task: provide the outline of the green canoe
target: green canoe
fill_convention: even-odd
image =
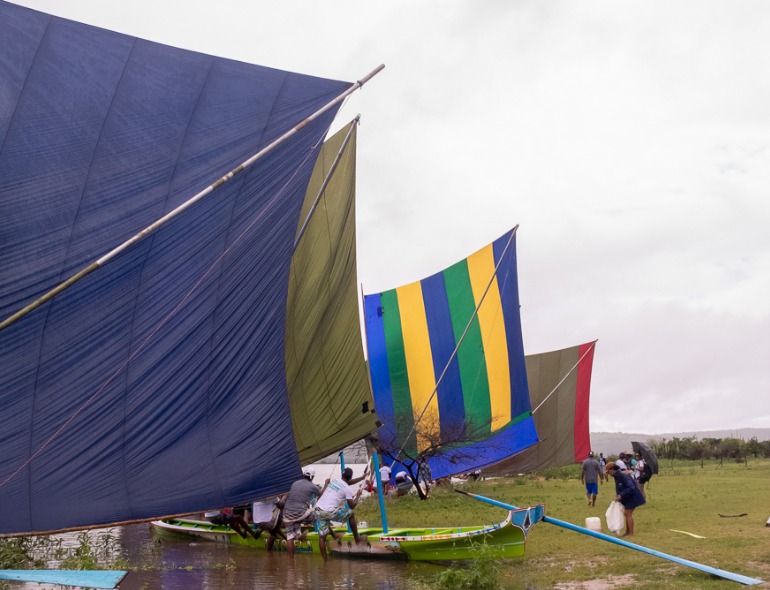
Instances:
[[[356,545],[351,534],[347,533],[338,541],[328,539],[327,546],[332,554],[355,557],[405,559],[410,560],[435,561],[468,559],[480,557],[518,557],[524,554],[526,537],[531,527],[543,518],[544,506],[539,505],[510,511],[505,520],[497,524],[466,527],[417,528],[392,528],[385,534],[381,528],[361,527],[359,533],[367,536],[367,542]],[[212,541],[232,543],[265,549],[266,538],[255,540],[250,537],[244,539],[225,525],[214,525],[206,521],[182,518],[153,521],[152,526],[158,534],[180,535],[191,536]],[[320,554],[317,532],[308,532],[306,540],[295,544],[295,553]],[[286,551],[286,541],[276,541],[275,549]],[[484,552],[479,550],[484,545]]]

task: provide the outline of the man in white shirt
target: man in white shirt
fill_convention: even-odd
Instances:
[[[320,551],[323,559],[327,562],[326,538],[330,533],[335,540],[341,538],[342,534],[335,535],[332,526],[332,521],[341,522],[348,522],[356,544],[366,542],[366,536],[359,536],[355,516],[352,512],[359,500],[362,491],[360,487],[354,494],[350,486],[365,479],[368,467],[362,476],[354,479],[352,468],[344,468],[341,478],[332,479],[319,499],[315,508],[315,515],[318,526]]]
[[[387,496],[390,486],[391,469],[387,464],[383,464],[379,471],[380,473],[380,478],[382,486],[382,493]]]
[[[268,538],[266,542],[266,548],[268,551],[272,550],[276,537],[285,537],[281,530],[283,516],[282,512],[283,504],[280,495],[260,501],[254,502],[252,506],[252,519],[257,531],[258,537],[263,532],[268,533]]]

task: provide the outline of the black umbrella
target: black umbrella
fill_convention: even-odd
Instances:
[[[639,442],[632,442],[632,447],[634,452],[640,454],[647,465],[649,465],[653,474],[658,474],[658,459],[655,453],[647,444]]]

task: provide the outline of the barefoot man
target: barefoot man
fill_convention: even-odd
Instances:
[[[360,489],[354,494],[350,486],[363,480],[366,476],[366,469],[361,477],[353,479],[353,470],[349,467],[344,469],[342,477],[333,479],[328,485],[316,504],[315,515],[318,526],[320,551],[323,559],[327,561],[326,537],[331,534],[334,539],[341,539],[342,533],[335,535],[331,521],[342,522],[348,522],[356,544],[366,542],[366,537],[358,534],[357,524],[353,510],[358,503],[362,490]]]

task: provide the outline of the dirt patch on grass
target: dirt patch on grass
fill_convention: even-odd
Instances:
[[[627,574],[621,576],[613,575],[611,579],[606,578],[577,582],[561,583],[554,586],[555,590],[608,590],[621,587],[634,585],[636,581],[636,576],[632,574]]]

